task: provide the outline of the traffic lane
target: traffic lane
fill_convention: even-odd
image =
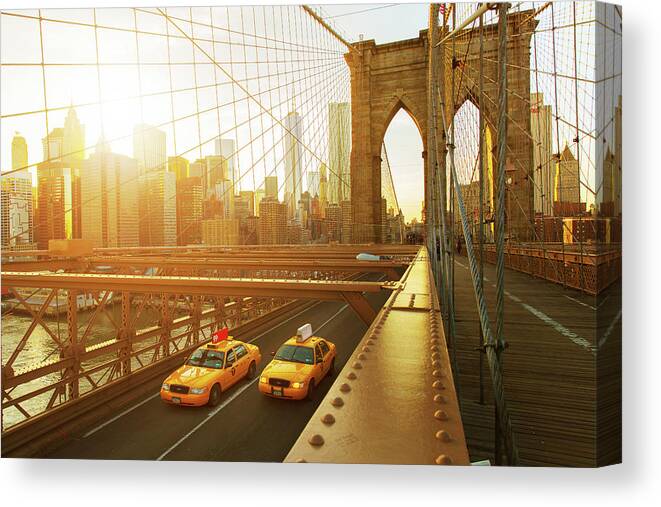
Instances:
[[[165,456],[164,460],[279,462],[283,460],[334,382],[334,378],[326,377],[319,385],[312,400],[296,401],[270,398],[259,393],[256,384],[250,388]],[[337,344],[336,372],[340,372],[367,330],[366,326],[348,306],[334,319],[330,321],[319,331],[319,335]],[[381,308],[390,294],[383,292],[367,297],[374,308]],[[263,362],[260,372],[265,367]]]
[[[143,404],[137,408],[85,438],[83,433],[45,457],[51,458],[78,459],[156,459],[173,443],[207,417],[210,411],[210,407],[182,407],[163,403],[157,394],[162,380],[154,383],[154,392],[135,402],[132,406]],[[299,314],[294,318],[279,325],[257,339],[254,343],[259,346],[262,353],[262,360],[259,366],[260,371],[270,360],[270,351],[275,350],[303,324],[309,322],[315,327],[322,324],[344,305],[339,302],[321,302]],[[221,399],[221,403],[235,391],[242,388],[245,382],[241,380],[224,393]]]

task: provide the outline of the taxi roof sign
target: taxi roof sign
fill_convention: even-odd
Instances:
[[[215,344],[219,343],[220,341],[227,340],[229,333],[229,329],[226,327],[217,331],[212,334],[212,343]]]
[[[308,323],[298,328],[296,341],[299,342],[303,342],[307,340],[311,335],[312,337],[312,327],[310,323]]]

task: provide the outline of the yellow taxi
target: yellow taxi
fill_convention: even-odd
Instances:
[[[255,379],[257,365],[261,360],[261,353],[257,346],[239,341],[228,335],[228,330],[225,328],[213,334],[210,342],[198,348],[191,354],[183,365],[167,377],[163,383],[160,392],[161,399],[168,403],[191,406],[199,406],[207,404],[215,407],[220,401],[221,393],[243,378]]]
[[[261,374],[259,384],[259,391],[267,396],[299,400],[304,398],[311,399],[315,389],[325,376],[334,373],[336,353],[336,346],[329,341],[312,335],[312,328],[310,324],[306,324],[298,329],[297,334],[286,341],[277,352],[273,353],[274,358],[266,367]]]

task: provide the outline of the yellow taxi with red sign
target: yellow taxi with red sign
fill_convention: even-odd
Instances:
[[[185,363],[166,378],[162,385],[160,393],[161,399],[166,402],[179,405],[194,406],[208,405],[213,406],[217,405],[223,392],[243,378],[251,379],[256,377],[257,365],[261,360],[261,353],[257,346],[239,341],[228,335],[228,328],[213,333],[211,341],[195,350],[188,358]]]
[[[310,324],[306,324],[298,329],[297,334],[289,339],[273,354],[274,358],[265,368],[260,376],[259,387],[260,392],[271,397],[299,400],[304,398],[311,399],[315,389],[326,375],[332,374],[335,368],[336,348],[335,344],[320,337],[312,336],[312,328]]]

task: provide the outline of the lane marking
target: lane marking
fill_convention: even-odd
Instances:
[[[558,332],[568,338],[574,343],[585,349],[594,355],[595,353],[594,348],[589,341],[573,332],[568,329],[544,313],[528,304],[519,301],[519,304],[531,313]]]
[[[155,460],[157,461],[161,461],[169,454],[191,436],[211,419],[227,406],[235,399],[244,392],[260,378],[260,374],[256,378],[251,381],[241,389],[232,394],[233,395],[215,409],[209,413],[205,419],[204,419],[165,451]],[[349,304],[345,304],[341,309],[317,328],[316,333],[324,327],[347,308]]]
[[[160,391],[159,391],[110,419],[84,434],[82,438],[87,438],[103,428],[143,405],[150,400],[160,395]],[[246,343],[253,343],[258,339],[286,324],[297,317],[323,303],[325,301],[319,301],[282,322],[277,326],[258,335]],[[346,305],[332,317],[321,325],[318,330],[322,328],[331,320],[344,310],[349,305]],[[377,281],[383,280],[386,275],[382,275]],[[361,275],[359,279],[364,277],[366,275]]]
[[[596,353],[595,348],[588,340],[575,333],[536,308],[524,302],[518,297],[505,290],[504,289],[504,294],[513,301],[519,304],[525,309],[560,334],[568,338],[577,345],[585,349],[593,355]],[[595,308],[580,301],[565,295],[566,297],[575,301],[594,310],[597,310]],[[458,261],[454,261],[466,269],[469,269]],[[491,283],[492,288],[496,288],[496,284]]]
[[[82,438],[87,438],[107,426],[153,399],[161,395],[159,391],[129,408],[125,410],[108,420],[84,434]],[[320,301],[307,308],[287,319],[274,328],[266,331],[257,336],[248,342],[246,343],[252,343],[267,334],[274,331],[279,327],[284,325],[300,315],[322,303],[321,301]]]
[[[594,311],[596,311],[597,308],[593,306],[579,300],[570,296],[566,295],[564,295],[564,297],[577,303],[581,305],[589,308]]]
[[[612,332],[616,324],[620,319],[622,315],[622,310],[620,309],[618,313],[613,320],[604,334],[604,336],[599,340],[598,345],[598,349],[600,349],[605,343]]]
[[[98,426],[84,434],[82,438],[87,438],[108,425],[114,422],[125,415],[138,408],[150,400],[155,398],[160,395],[160,392],[156,392],[156,393],[143,400],[134,406],[127,409],[120,413]]]

